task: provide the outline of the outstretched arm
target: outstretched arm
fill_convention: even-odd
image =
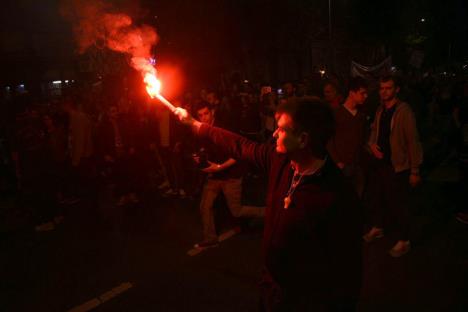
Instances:
[[[274,147],[269,145],[256,143],[227,130],[203,124],[190,116],[186,110],[181,108],[177,108],[174,113],[182,123],[192,128],[193,132],[197,134],[200,137],[207,138],[218,146],[226,151],[232,158],[245,160],[252,163],[264,171],[268,171],[270,166],[271,156],[274,152]]]

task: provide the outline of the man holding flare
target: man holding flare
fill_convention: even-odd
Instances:
[[[248,161],[267,173],[269,177],[263,244],[263,255],[264,265],[260,284],[261,296],[261,306],[263,311],[350,311],[355,310],[361,283],[361,251],[362,213],[358,198],[351,185],[344,179],[339,170],[327,155],[326,144],[334,132],[333,112],[316,97],[291,101],[280,106],[276,114],[278,128],[273,134],[277,144],[258,144],[231,132],[196,121],[183,108],[176,108],[174,112],[181,122],[190,127],[199,137],[207,139],[226,151],[231,157]]]

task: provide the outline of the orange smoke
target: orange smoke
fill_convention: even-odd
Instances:
[[[111,50],[127,54],[131,57],[131,65],[145,77],[148,74],[156,75],[156,69],[147,61],[151,56],[151,50],[158,40],[158,35],[153,27],[146,25],[135,25],[131,17],[126,14],[119,12],[109,4],[100,0],[63,0],[61,8],[61,12],[64,17],[72,22],[79,52],[82,53],[92,46],[105,47]]]

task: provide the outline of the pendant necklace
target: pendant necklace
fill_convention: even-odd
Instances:
[[[288,209],[291,203],[291,197],[299,183],[300,183],[302,179],[304,174],[299,174],[301,175],[294,174],[291,185],[284,199],[284,209]]]
[[[312,170],[306,170],[301,174],[295,173],[292,180],[291,185],[284,199],[284,209],[288,209],[290,205],[292,200],[292,196],[297,187],[300,183],[302,179],[305,174],[309,175],[313,175],[322,167],[326,160],[326,157],[321,164],[316,168]]]

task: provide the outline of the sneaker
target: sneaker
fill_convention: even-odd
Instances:
[[[202,242],[198,243],[194,245],[194,248],[207,248],[214,247],[218,246],[218,240],[216,239],[212,239],[214,240],[206,240]]]
[[[409,252],[411,250],[411,246],[410,241],[402,241],[400,240],[395,244],[389,252],[389,253],[392,257],[397,258],[402,256]]]
[[[127,196],[123,195],[124,196],[121,196],[118,200],[116,204],[118,206],[123,206],[127,204],[128,203],[128,199]]]
[[[368,243],[372,242],[384,236],[382,228],[372,227],[370,231],[363,236],[364,241]]]
[[[130,193],[128,196],[128,200],[132,203],[139,203],[139,199],[137,195],[135,194],[137,193]]]
[[[40,232],[51,231],[55,229],[55,226],[53,222],[47,222],[36,226],[35,228],[36,232]]]
[[[465,224],[468,224],[468,213],[466,213],[460,212],[455,215],[455,216],[458,221]]]
[[[79,201],[80,203],[80,198],[73,196],[69,197],[67,197],[62,199],[59,203],[65,205],[73,205],[78,203]]]
[[[54,223],[57,225],[62,223],[64,219],[64,216],[60,215],[59,216],[55,216],[54,219]]]
[[[169,196],[173,196],[178,195],[178,192],[175,190],[171,188],[167,190],[164,194],[164,195]]]
[[[166,180],[164,181],[159,185],[158,186],[157,188],[161,190],[166,188],[170,187],[170,185],[169,181]]]

